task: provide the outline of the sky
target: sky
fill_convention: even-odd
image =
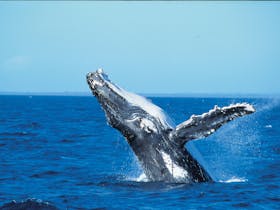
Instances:
[[[216,94],[280,94],[280,2],[208,2],[94,2],[64,2],[36,2],[30,1],[8,2],[0,2],[0,92],[89,92],[85,77],[87,72],[102,68],[113,82],[130,91],[140,93],[160,93],[165,94],[184,93],[199,94],[203,93]]]

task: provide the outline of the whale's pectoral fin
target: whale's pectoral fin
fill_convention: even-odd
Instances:
[[[200,115],[194,115],[188,120],[180,124],[173,130],[171,134],[174,141],[180,145],[184,145],[187,141],[204,137],[208,136],[214,132],[224,124],[238,117],[239,117],[256,112],[253,106],[249,104],[245,103],[237,103],[239,104],[232,105],[225,107],[221,108],[216,106],[211,110],[207,113]]]

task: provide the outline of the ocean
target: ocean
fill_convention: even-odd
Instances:
[[[188,149],[196,148],[200,154],[197,158],[215,179],[214,183],[174,183],[146,182],[140,179],[142,171],[133,153],[122,135],[116,130],[107,125],[103,111],[93,96],[1,96],[0,97],[0,206],[15,200],[19,202],[31,198],[39,199],[52,205],[59,209],[280,209],[280,99],[274,98],[191,98],[149,97],[155,104],[163,108],[177,125],[186,120],[193,114],[202,114],[217,105],[224,106],[239,102],[248,102],[253,104],[257,111],[253,114],[237,119],[225,125],[212,135],[206,138],[190,142],[186,145]]]

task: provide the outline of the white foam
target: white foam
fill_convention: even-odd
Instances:
[[[265,125],[265,128],[272,128],[272,125]]]
[[[148,178],[146,176],[143,172],[140,176],[135,178],[136,177],[128,177],[127,179],[128,181],[143,182],[149,182]]]
[[[149,181],[145,174],[143,172],[137,179],[136,177],[136,181],[139,182],[148,182]]]
[[[225,183],[234,183],[243,182],[247,182],[248,180],[244,178],[233,177],[227,180],[221,180],[218,182]]]

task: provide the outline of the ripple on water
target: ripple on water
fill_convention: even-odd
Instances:
[[[61,142],[63,143],[67,143],[65,144],[69,143],[73,143],[77,141],[70,139],[62,139]]]
[[[29,123],[21,123],[11,126],[11,128],[22,129],[37,129],[42,128],[42,125],[38,122],[31,122]]]
[[[232,204],[233,207],[240,208],[246,208],[250,206],[250,203],[241,202],[241,203]]]
[[[37,133],[35,133],[22,131],[20,132],[2,132],[1,131],[0,136],[8,137],[7,136],[9,137],[10,136],[22,137],[23,136],[37,136]]]
[[[45,178],[49,176],[56,176],[60,174],[60,173],[56,171],[48,170],[49,171],[45,171],[41,173],[37,173],[30,176],[32,178]]]

